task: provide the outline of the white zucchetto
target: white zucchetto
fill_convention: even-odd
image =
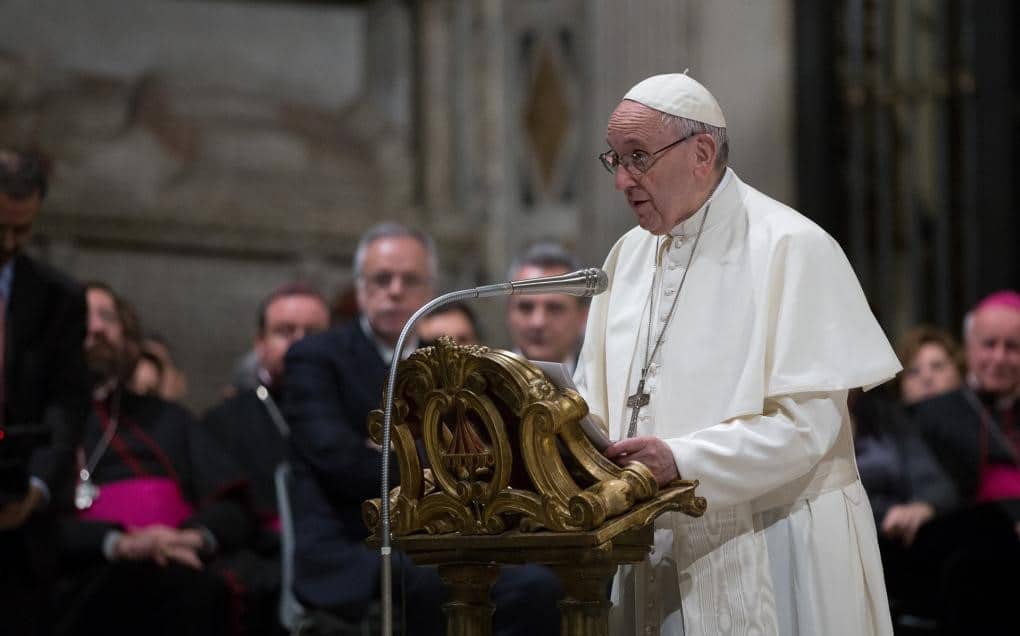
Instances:
[[[721,128],[726,128],[725,118],[716,99],[704,86],[685,73],[673,73],[653,76],[643,80],[630,89],[623,99],[637,102],[652,109]]]

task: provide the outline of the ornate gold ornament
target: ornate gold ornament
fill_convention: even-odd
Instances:
[[[522,357],[506,351],[477,346],[460,346],[444,336],[436,346],[421,349],[399,365],[396,385],[392,437],[402,483],[391,491],[391,528],[394,538],[417,534],[498,535],[502,533],[577,532],[594,531],[613,519],[631,512],[627,526],[636,527],[671,509],[698,517],[706,509],[705,499],[693,495],[697,481],[677,480],[661,493],[650,471],[639,463],[621,468],[603,456],[590,442],[579,425],[588,407],[576,391],[556,389],[541,372]],[[362,514],[368,528],[377,535],[380,521],[380,499],[365,501]],[[369,432],[375,443],[381,443],[383,412],[377,409],[369,415]],[[415,440],[421,440],[429,470],[420,459]]]

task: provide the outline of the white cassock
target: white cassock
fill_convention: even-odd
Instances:
[[[653,358],[646,383],[651,402],[641,409],[636,435],[655,435],[671,446],[681,477],[701,480],[697,492],[708,500],[708,510],[701,519],[670,513],[657,518],[654,550],[642,565],[622,567],[613,585],[612,634],[772,634],[810,636],[892,634],[891,624],[872,512],[858,475],[845,397],[849,388],[874,386],[894,376],[901,367],[868,306],[855,275],[836,241],[808,219],[741,182],[729,169],[707,205],[663,238],[634,227],[615,244],[605,263],[611,288],[593,301],[575,381],[593,413],[603,416],[613,440],[626,436],[631,413],[625,402],[637,385],[645,355],[649,305],[651,299],[653,347],[668,312],[707,209],[703,232],[659,353]]]

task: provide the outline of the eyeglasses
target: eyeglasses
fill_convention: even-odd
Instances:
[[[399,280],[401,287],[407,290],[416,291],[424,288],[430,283],[429,279],[414,273],[401,273],[386,271],[381,271],[374,273],[367,273],[363,274],[362,279],[369,291],[378,291],[388,289],[391,287],[394,281]]]
[[[615,150],[610,149],[599,155],[598,159],[609,173],[615,175],[617,168],[621,165],[633,175],[640,175],[648,172],[661,154],[700,133],[694,132],[683,137],[649,154],[641,150],[637,150],[621,157]]]

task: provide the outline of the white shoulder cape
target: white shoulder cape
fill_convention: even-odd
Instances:
[[[878,385],[896,374],[901,367],[868,305],[853,270],[836,241],[806,217],[741,182],[732,172],[710,205],[703,233],[663,348],[663,384],[671,389],[666,396],[681,416],[674,419],[675,430],[655,432],[661,437],[677,436],[734,418],[761,413],[766,398],[808,392],[829,392]],[[656,255],[657,238],[637,226],[622,237],[611,250],[604,266],[611,282],[608,291],[593,299],[576,379],[591,410],[606,419],[611,437],[620,438],[626,398],[638,380],[629,376],[634,355],[644,355],[643,332]],[[700,217],[693,217],[683,224],[695,232]]]

